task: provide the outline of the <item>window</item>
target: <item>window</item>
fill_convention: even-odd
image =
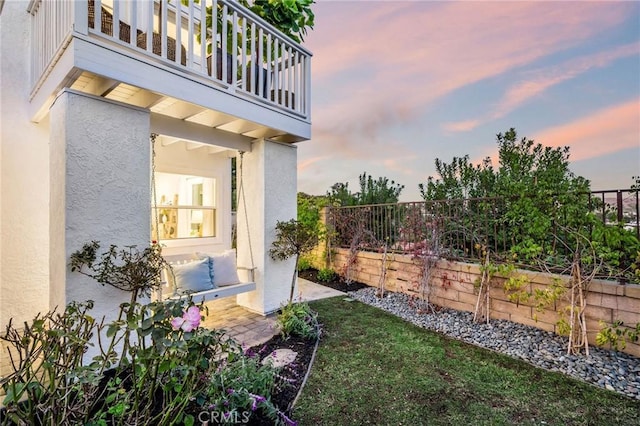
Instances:
[[[152,236],[160,241],[193,238],[205,238],[216,237],[216,179],[207,177],[156,172],[155,177],[157,192],[157,206],[152,207]]]

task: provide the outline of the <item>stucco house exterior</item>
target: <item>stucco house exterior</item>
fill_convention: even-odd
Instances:
[[[238,203],[238,264],[249,265],[253,256],[256,290],[237,295],[237,303],[263,315],[274,310],[287,298],[292,262],[273,262],[268,255],[277,221],[296,217],[296,142],[310,139],[310,52],[232,0],[202,0],[185,5],[181,1],[79,0],[0,1],[1,92],[0,199],[0,326],[4,327],[12,317],[18,323],[74,300],[95,300],[94,316],[111,316],[128,295],[92,282],[68,269],[69,255],[87,242],[147,247],[155,235],[165,247],[162,253],[215,252],[231,248],[232,202],[232,159],[243,152],[243,180],[247,209]],[[151,188],[152,176],[156,180],[157,199],[154,204]],[[153,145],[149,139],[152,133],[159,135]],[[160,229],[154,230],[156,213]]]

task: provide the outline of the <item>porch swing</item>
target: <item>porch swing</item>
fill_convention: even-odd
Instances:
[[[219,254],[189,253],[163,256],[168,266],[162,271],[161,285],[156,294],[156,300],[180,299],[190,297],[197,303],[220,299],[255,290],[256,286],[254,273],[256,269],[254,263],[243,182],[243,151],[239,151],[239,162],[238,169],[239,175],[238,200],[242,199],[244,212],[244,218],[247,231],[247,242],[249,250],[251,267],[237,266],[235,250],[228,250]],[[155,175],[155,142],[158,134],[151,134],[152,160],[151,181],[156,232],[156,237],[159,237],[159,221]],[[246,281],[241,281],[237,271],[244,271],[246,275]]]

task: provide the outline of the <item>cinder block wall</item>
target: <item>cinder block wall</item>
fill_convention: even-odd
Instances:
[[[634,326],[640,322],[640,285],[620,285],[614,282],[595,279],[590,285],[586,298],[586,315],[589,344],[595,345],[595,338],[600,328],[599,320],[610,324],[617,320],[623,321],[626,326]],[[432,273],[430,289],[430,301],[436,305],[471,312],[475,310],[477,295],[474,284],[481,276],[480,265],[440,260]],[[566,298],[562,298],[541,312],[537,311],[534,297],[526,302],[517,304],[510,301],[502,286],[504,278],[496,276],[490,289],[490,318],[495,319],[505,319],[557,333],[557,323],[560,318],[559,312],[571,303]],[[387,290],[420,296],[418,284],[419,268],[410,256],[393,254],[388,256],[386,277],[384,285]],[[355,280],[374,287],[379,286],[382,273],[382,253],[360,252],[357,257],[352,276]],[[536,288],[544,289],[553,283],[554,279],[560,278],[564,282],[568,282],[570,277],[522,270],[516,270],[514,274],[527,276],[528,283],[523,289],[532,294]],[[333,258],[333,269],[341,272],[347,263],[348,249],[336,249]],[[628,342],[624,351],[640,358],[640,345]]]

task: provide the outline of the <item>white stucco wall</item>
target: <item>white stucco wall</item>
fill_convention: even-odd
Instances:
[[[229,155],[230,151],[225,151],[213,154],[208,154],[208,147],[196,149],[187,149],[188,145],[184,142],[174,143],[162,146],[162,136],[156,142],[156,172],[162,172],[216,178],[216,196],[217,226],[219,233],[215,238],[193,239],[185,239],[169,241],[163,241],[163,254],[168,255],[191,253],[198,251],[208,253],[222,251],[231,247],[231,161]]]
[[[115,318],[120,303],[129,300],[131,294],[108,287],[102,287],[93,280],[69,270],[68,265],[70,254],[92,240],[99,241],[105,250],[113,243],[121,248],[134,244],[141,250],[149,245],[150,231],[150,164],[149,113],[145,110],[71,91],[66,89],[57,98],[50,111],[51,129],[51,249],[51,287],[59,302],[95,300],[94,317]]]
[[[254,263],[257,268],[255,276],[257,287],[256,291],[237,295],[238,304],[258,313],[265,314],[275,311],[288,300],[291,281],[294,271],[294,260],[274,261],[270,258],[268,252],[275,237],[275,226],[278,221],[286,221],[296,217],[297,175],[297,147],[266,140],[258,140],[252,144],[252,150],[244,155],[243,180],[249,224],[249,230],[253,251]],[[238,262],[242,265],[251,265],[250,255],[247,243],[247,229],[245,225],[243,204],[239,194],[238,209]]]
[[[2,51],[0,58],[0,219],[0,326],[4,327],[11,317],[18,324],[34,317],[36,313],[49,310],[49,289],[48,285],[49,263],[49,221],[48,217],[49,183],[48,119],[37,125],[31,122],[28,112],[30,88],[29,47],[30,21],[26,1],[10,1],[5,3],[0,18],[0,44]]]

